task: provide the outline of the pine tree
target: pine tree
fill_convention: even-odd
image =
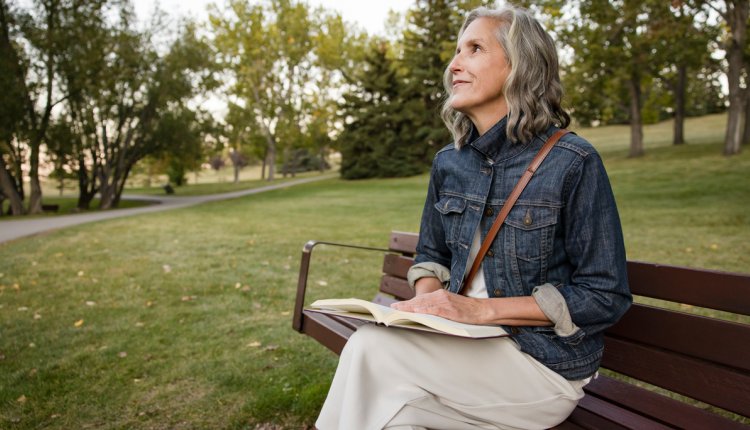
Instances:
[[[385,40],[373,39],[364,58],[363,66],[355,76],[349,78],[354,89],[344,96],[343,113],[347,124],[339,139],[342,156],[341,175],[347,179],[357,179],[373,177],[390,177],[414,175],[425,170],[425,166],[414,154],[411,148],[413,143],[404,138],[410,125],[402,113],[405,109],[398,103],[403,85],[397,76],[394,63],[389,57],[389,45]]]

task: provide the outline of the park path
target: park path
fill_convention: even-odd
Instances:
[[[0,243],[43,232],[81,224],[116,218],[188,207],[209,202],[232,199],[273,190],[335,177],[332,175],[323,175],[314,177],[301,179],[252,189],[200,196],[167,196],[123,195],[122,199],[134,199],[152,201],[157,204],[137,208],[121,209],[50,217],[46,217],[24,220],[0,221]]]

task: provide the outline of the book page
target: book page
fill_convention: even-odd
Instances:
[[[507,332],[500,326],[465,324],[434,315],[416,313],[398,312],[398,314],[391,315],[387,322],[388,325],[397,325],[418,323],[436,330],[457,336],[477,338],[495,337],[506,336]]]
[[[346,299],[328,299],[318,300],[312,303],[311,307],[319,309],[323,309],[348,312],[373,315],[374,319],[379,322],[385,323],[389,315],[398,311],[382,305],[360,299],[350,298]]]
[[[382,305],[359,299],[349,298],[351,299],[332,299],[318,300],[312,303],[311,307],[324,311],[363,320],[374,321],[389,326],[395,326],[414,329],[418,329],[420,325],[425,327],[429,331],[435,331],[463,337],[480,338],[508,336],[506,331],[500,326],[495,326],[464,324],[433,315],[399,311]]]

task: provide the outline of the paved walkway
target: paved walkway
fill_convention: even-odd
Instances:
[[[122,209],[40,218],[25,220],[0,221],[0,243],[43,232],[81,224],[122,217],[187,207],[203,203],[231,199],[273,190],[335,177],[331,175],[322,175],[251,189],[211,195],[181,197],[173,196],[122,195],[122,199],[132,199],[153,201],[157,204],[136,208]]]

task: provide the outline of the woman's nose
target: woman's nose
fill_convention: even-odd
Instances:
[[[455,73],[462,70],[462,67],[460,59],[458,54],[453,57],[453,58],[449,64],[448,68],[451,73]]]

